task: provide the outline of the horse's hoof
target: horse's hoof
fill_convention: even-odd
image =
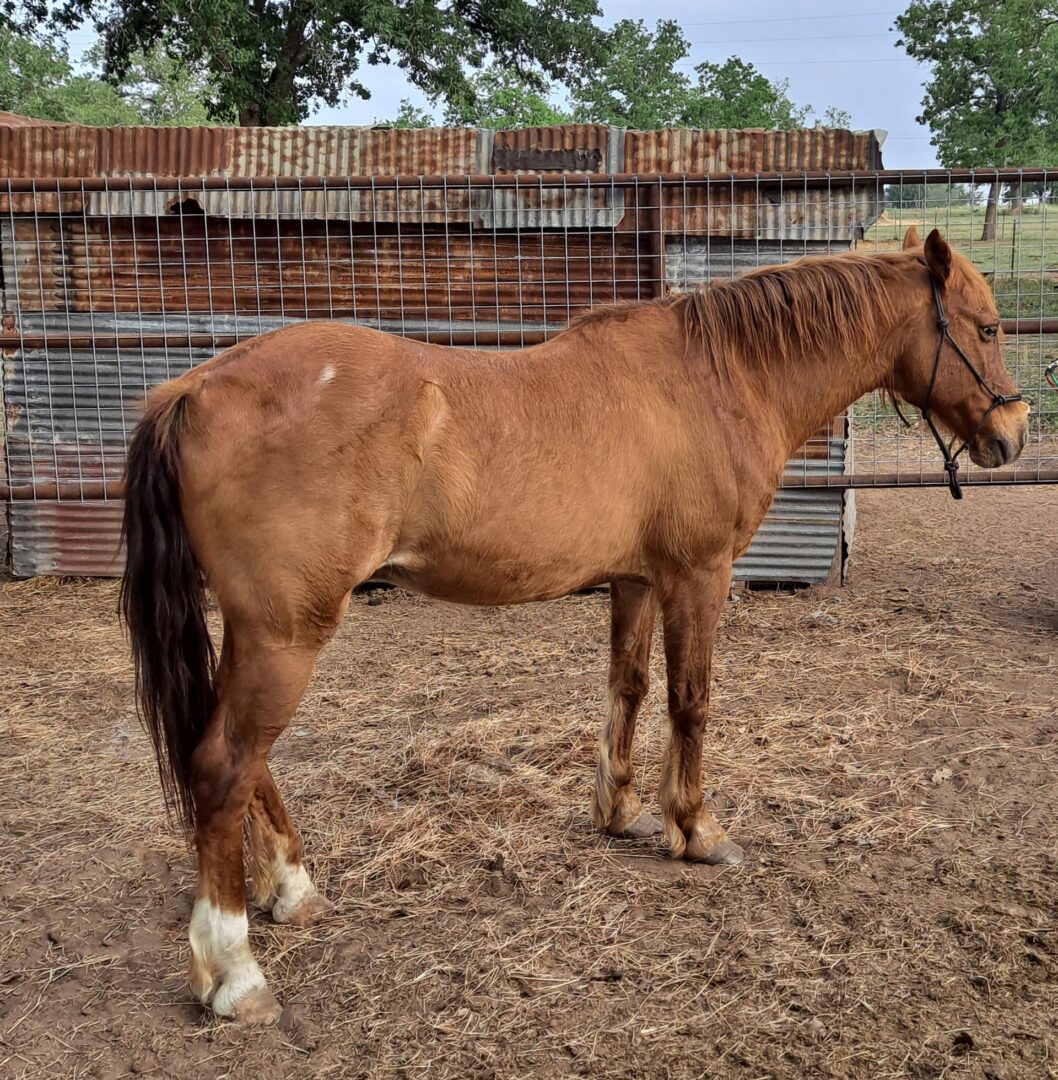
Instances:
[[[266,1026],[275,1023],[280,1017],[282,1010],[276,998],[266,986],[247,994],[234,1003],[230,1016],[236,1023],[246,1026]],[[216,1002],[214,1008],[216,1012]]]
[[[745,857],[741,847],[728,839],[724,839],[715,844],[707,851],[701,854],[690,855],[691,845],[688,845],[688,858],[692,858],[710,865],[737,865],[743,862]]]
[[[613,835],[620,838],[635,839],[644,839],[660,834],[663,830],[663,824],[660,818],[644,809],[630,824],[614,832]]]
[[[334,905],[320,894],[314,894],[304,898],[292,908],[288,909],[278,900],[272,911],[274,922],[286,924],[302,927],[310,925],[332,914],[334,910]]]

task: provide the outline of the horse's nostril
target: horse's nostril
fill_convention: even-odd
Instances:
[[[991,438],[990,445],[991,453],[996,466],[1000,466],[1006,463],[1010,456],[1009,447],[1006,439],[999,436]]]

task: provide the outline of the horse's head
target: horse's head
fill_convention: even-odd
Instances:
[[[893,388],[901,398],[920,409],[932,428],[934,415],[960,444],[954,455],[966,448],[973,463],[988,469],[1010,464],[1022,452],[1028,432],[1028,407],[1021,401],[1003,361],[1000,321],[992,292],[981,273],[967,258],[953,251],[938,230],[931,231],[923,245],[912,225],[904,239],[903,249],[917,254],[916,263],[921,263],[921,275],[915,274],[917,290],[913,317],[906,329],[907,337],[893,371]],[[946,456],[950,467],[952,458],[950,450]]]

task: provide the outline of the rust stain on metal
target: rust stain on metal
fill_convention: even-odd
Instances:
[[[585,173],[597,173],[603,171],[609,130],[607,126],[596,124],[571,124],[495,131],[491,159],[491,172],[496,175],[508,175],[540,172]]]
[[[178,218],[128,219],[76,219],[60,224],[16,219],[15,228],[21,316],[36,312],[131,313],[149,318],[166,312],[249,313],[297,318],[415,319],[491,319],[519,324],[527,320],[562,321],[595,303],[640,297],[637,237],[607,233],[570,233],[546,246],[509,234],[470,235],[469,230],[380,232],[367,229],[334,229],[325,221],[226,220],[186,216]]]
[[[881,168],[880,148],[874,132],[855,132],[832,129],[808,129],[789,131],[664,129],[657,131],[628,131],[625,135],[625,170],[636,173],[741,173],[797,171],[820,169],[842,169],[865,170]]]

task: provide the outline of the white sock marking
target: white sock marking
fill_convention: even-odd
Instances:
[[[277,853],[274,860],[272,874],[275,890],[276,900],[272,910],[273,919],[280,923],[288,922],[292,914],[304,900],[317,895],[317,891],[302,863],[290,864],[281,853]]]
[[[212,973],[216,990],[210,1004],[216,1015],[232,1016],[239,1001],[250,993],[265,988],[266,982],[250,950],[248,940],[248,920],[245,912],[236,914],[224,912],[205,899],[197,899],[194,905],[189,928],[190,943],[196,961]]]

